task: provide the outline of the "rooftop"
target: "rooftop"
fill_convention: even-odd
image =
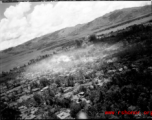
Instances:
[[[21,96],[18,100],[18,102],[23,102],[21,101],[28,100],[30,98],[31,98],[32,95],[25,95]]]
[[[74,88],[72,87],[67,87],[64,91],[64,92],[68,92],[72,90]]]
[[[84,92],[80,92],[79,95],[84,95]]]
[[[20,106],[19,109],[26,109],[28,107],[24,106]]]
[[[31,112],[33,115],[37,110],[38,112],[38,108],[33,108],[32,107]]]
[[[8,94],[21,88],[23,86],[20,86],[16,87],[8,91],[7,90],[7,94]]]
[[[65,118],[70,117],[70,114],[65,112],[62,112],[56,116],[61,119],[67,119]]]
[[[40,90],[38,89],[40,88],[35,88],[31,90],[34,92]]]
[[[70,92],[63,94],[64,98],[70,98],[73,94],[73,92]]]
[[[46,88],[45,86],[42,90],[41,88],[41,92],[49,88],[48,87],[47,85]]]
[[[31,115],[26,117],[25,119],[32,119],[36,117],[35,115],[31,114]]]

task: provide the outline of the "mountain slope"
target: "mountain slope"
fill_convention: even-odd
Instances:
[[[0,51],[0,57],[1,61],[0,62],[0,66],[1,70],[5,70],[7,67],[7,70],[14,67],[15,66],[19,66],[26,63],[27,62],[31,59],[33,59],[40,55],[47,54],[51,52],[50,50],[56,46],[67,41],[70,41],[84,37],[85,37],[90,34],[97,33],[99,33],[104,30],[104,33],[106,33],[105,29],[109,28],[108,29],[109,31],[108,32],[112,30],[112,26],[118,26],[116,25],[122,23],[126,22],[125,25],[126,25],[125,28],[128,24],[129,27],[128,20],[133,20],[132,24],[137,23],[134,19],[145,15],[151,13],[151,6],[149,5],[147,6],[139,7],[129,8],[118,10],[108,13],[100,17],[99,17],[94,20],[84,24],[79,24],[73,27],[70,27],[59,30],[52,33],[47,34],[40,37],[35,38],[22,44],[15,47],[10,48],[2,51]],[[148,16],[148,19],[151,19],[150,16]],[[139,19],[139,24],[140,24],[142,20],[140,21]],[[46,49],[46,53],[41,51],[45,51]],[[121,26],[120,26],[121,28],[123,27]],[[147,21],[147,16],[146,19]]]
[[[76,28],[74,29],[73,27],[73,31],[69,30],[70,31],[68,35],[72,35],[77,33],[78,34],[82,34],[84,32],[96,29],[106,26],[115,24],[121,22],[126,21],[131,19],[136,18],[149,13],[151,12],[151,7],[150,5],[148,6],[141,7],[129,8],[118,10],[115,11],[107,14],[92,21],[86,24],[85,24],[78,29]]]
[[[149,13],[151,12],[151,6],[149,5],[147,6],[139,7],[127,8],[119,10],[116,10],[112,12],[106,14],[92,21],[85,24],[80,24],[73,27],[71,27],[65,28],[49,34],[42,36],[38,38],[36,38],[21,45],[17,46],[17,48],[23,48],[28,49],[28,48],[32,49],[42,47],[43,44],[44,46],[52,41],[60,39],[71,36],[86,34],[94,30],[100,29],[108,26],[113,25],[120,22],[126,21],[131,19],[136,18]],[[15,49],[16,47],[12,48]],[[26,45],[27,44],[29,45]]]

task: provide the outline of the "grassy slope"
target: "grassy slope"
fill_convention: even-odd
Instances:
[[[121,29],[133,24],[138,23],[144,22],[151,18],[145,18],[140,20],[136,20],[128,24],[122,25],[115,28],[110,29],[109,23],[110,21],[110,25],[124,21],[129,20],[132,18],[135,18],[145,14],[149,12],[150,10],[150,6],[147,7],[135,8],[119,10],[105,15],[102,17],[98,18],[93,21],[83,25],[77,25],[76,27],[72,28],[68,28],[61,30],[58,31],[51,34],[48,34],[38,38],[36,38],[23,44],[13,48],[0,52],[0,59],[1,57],[0,66],[0,72],[5,71],[7,71],[12,68],[18,66],[25,64],[31,59],[38,57],[40,55],[41,55],[53,52],[51,46],[57,45],[64,41],[66,44],[66,41],[77,39],[78,39],[85,36],[89,34],[92,34],[93,32],[102,34],[103,33],[107,33],[111,31],[115,31],[119,29]],[[109,29],[105,29],[108,25]],[[131,15],[128,13],[132,13]],[[120,14],[120,15],[118,14],[119,12]],[[108,23],[106,22],[107,20],[108,22]]]

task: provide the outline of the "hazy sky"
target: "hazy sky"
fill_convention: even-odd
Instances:
[[[75,25],[84,23],[88,22],[109,12],[114,10],[119,9],[131,7],[142,6],[149,4],[151,4],[151,1],[93,1],[79,2],[69,1],[67,2],[64,1],[60,2],[31,2],[9,3],[4,3],[0,4],[0,50],[1,50],[14,46],[21,44],[29,40],[34,38],[66,27],[75,26]]]

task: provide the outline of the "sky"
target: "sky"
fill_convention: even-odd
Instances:
[[[70,27],[74,26],[78,24],[81,24],[89,22],[109,12],[119,9],[131,7],[136,7],[140,6],[149,5],[151,4],[151,1],[80,1],[62,1],[58,2],[30,2],[8,3],[0,3],[0,50],[2,50],[19,45],[32,39],[55,31],[66,27]]]

